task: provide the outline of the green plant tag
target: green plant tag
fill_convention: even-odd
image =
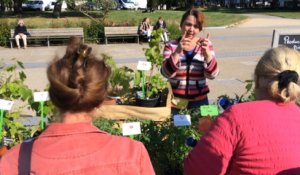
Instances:
[[[41,124],[40,122],[41,128],[43,131],[45,127],[44,124],[44,102],[42,101],[41,100],[40,104],[41,118],[41,122],[40,120]]]
[[[201,116],[217,116],[219,114],[218,107],[217,105],[202,105],[204,106],[200,106],[200,110]]]
[[[1,114],[0,115],[0,130],[1,128],[0,133],[0,139],[2,139],[3,125],[3,124],[4,110],[0,110]]]

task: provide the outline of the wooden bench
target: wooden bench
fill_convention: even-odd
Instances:
[[[84,37],[83,28],[41,28],[39,29],[27,29],[31,36],[27,37],[27,40],[43,40],[47,42],[47,46],[49,47],[50,46],[50,42],[56,40],[64,40],[68,39],[72,36],[77,36],[81,37],[84,42]],[[9,38],[11,48],[13,48],[13,44],[15,40],[14,35],[14,29],[11,29],[11,38]]]
[[[108,42],[108,38],[136,38],[136,42],[139,43],[139,37],[138,30],[138,26],[128,26],[126,27],[104,27],[105,40],[105,44],[109,43]]]

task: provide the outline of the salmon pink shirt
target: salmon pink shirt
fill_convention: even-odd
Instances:
[[[114,136],[100,130],[91,124],[89,123],[64,124],[60,123],[53,123],[39,136],[34,143],[33,148],[31,170],[31,174],[42,175],[155,175],[154,171],[148,154],[143,144],[140,142],[132,140],[126,137]],[[0,164],[0,175],[18,175],[18,161],[20,145],[17,145],[2,157]]]

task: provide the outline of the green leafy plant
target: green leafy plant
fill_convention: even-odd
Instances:
[[[113,135],[121,135],[122,133],[121,128],[118,122],[114,120],[104,119],[106,118],[98,118],[93,120],[93,124],[100,129]]]
[[[37,129],[33,127],[25,127],[20,123],[15,120],[20,116],[22,109],[31,107],[29,105],[33,98],[32,92],[24,83],[26,76],[23,71],[24,67],[22,62],[17,61],[15,65],[9,66],[4,68],[0,70],[2,77],[1,76],[0,93],[0,99],[3,99],[11,101],[23,101],[24,103],[10,111],[5,111],[3,121],[3,129],[4,127],[3,136],[8,137],[13,139],[12,145],[19,143],[25,139],[32,136]],[[17,68],[20,69],[21,70],[17,70]]]
[[[6,46],[9,40],[8,40],[10,36],[10,26],[7,19],[1,19],[0,22],[0,46]]]
[[[183,163],[184,159],[188,153],[192,149],[185,145],[186,139],[190,136],[194,136],[195,138],[199,138],[199,135],[193,126],[175,127],[171,121],[167,120],[162,122],[148,121],[143,121],[141,125],[143,134],[137,136],[136,139],[144,143],[148,151],[153,165],[156,173],[158,175],[172,174],[173,175],[183,175]]]
[[[145,49],[145,51],[146,61],[151,62],[151,67],[149,75],[145,75],[146,94],[145,94],[147,99],[148,98],[152,97],[165,89],[167,89],[167,83],[165,79],[163,78],[159,72],[161,66],[163,61],[163,57],[161,53],[162,49],[162,47],[160,43],[161,39],[161,34],[163,33],[163,29],[157,29],[159,30],[154,30],[152,33],[152,38],[150,42],[149,43],[149,48]],[[135,74],[135,78],[134,85],[138,88],[136,89],[141,89],[142,83],[142,72],[140,71],[136,71]],[[158,73],[154,75],[153,75],[155,68]]]
[[[134,78],[134,71],[126,66],[118,67],[115,62],[110,55],[102,54],[102,57],[105,62],[111,67],[111,74],[109,80],[111,88],[111,94],[109,95],[119,96],[123,96],[130,92],[131,84]]]
[[[158,94],[163,91],[163,90],[167,88],[167,82],[160,74],[156,74],[152,76],[147,76],[145,77],[146,81],[146,88],[145,86],[146,91],[145,96],[146,94],[146,98],[150,98]],[[135,74],[134,85],[140,89],[142,81],[142,75],[141,71],[136,71]]]
[[[163,175],[167,174],[178,175],[183,175],[183,161],[186,156],[191,149],[191,148],[185,145],[186,140],[189,136],[193,136],[195,139],[199,139],[200,135],[197,131],[195,126],[175,127],[170,120],[160,122],[145,120],[141,121],[141,126],[142,134],[132,136],[130,137],[134,139],[143,142],[150,156],[155,171],[157,175]],[[120,123],[124,122],[133,121],[137,120],[116,121],[102,118],[98,118],[93,121],[94,125],[100,129],[114,135],[121,135],[122,133],[120,126]],[[192,116],[192,120],[197,120],[198,116],[198,113],[194,111],[187,111]]]
[[[169,36],[171,40],[174,39],[176,39],[180,37],[181,36],[181,32],[180,28],[178,24],[173,23],[173,24],[168,25],[167,27],[168,31],[170,34],[170,36]]]
[[[102,23],[91,20],[90,24],[88,25],[84,25],[84,29],[85,37],[86,38],[90,41],[93,42],[99,42],[99,39],[104,37],[104,27]]]

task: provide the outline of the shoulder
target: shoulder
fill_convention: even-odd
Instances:
[[[246,126],[248,121],[256,121],[258,122],[264,120],[268,120],[270,116],[278,116],[283,114],[292,116],[300,114],[300,108],[295,104],[289,103],[291,104],[283,104],[277,103],[273,101],[267,100],[259,100],[257,101],[247,102],[236,104],[227,109],[225,112],[220,115],[220,116],[225,117],[231,120],[232,121],[239,123],[244,123]]]
[[[20,144],[17,145],[11,148],[8,152],[3,155],[3,157],[1,157],[0,164],[0,174],[1,174],[3,170],[10,170],[17,169],[18,165],[18,161],[20,148]]]
[[[115,136],[111,135],[111,144],[115,144],[119,146],[121,150],[122,149],[128,149],[137,148],[141,148],[143,147],[143,143],[129,138],[128,137],[120,136]]]
[[[263,108],[266,106],[269,106],[271,103],[267,101],[252,101],[250,102],[245,102],[236,104],[232,106],[227,110],[224,112],[228,112],[241,115],[242,114],[246,113],[249,114],[253,112],[256,112],[258,109]]]
[[[232,106],[232,110],[241,111],[246,111],[244,110],[251,112],[251,111],[254,112],[259,110],[263,111],[274,110],[276,108],[280,108],[278,107],[285,108],[289,106],[297,106],[294,104],[289,104],[277,103],[273,101],[269,100],[258,100],[256,101],[246,102],[237,104]]]

